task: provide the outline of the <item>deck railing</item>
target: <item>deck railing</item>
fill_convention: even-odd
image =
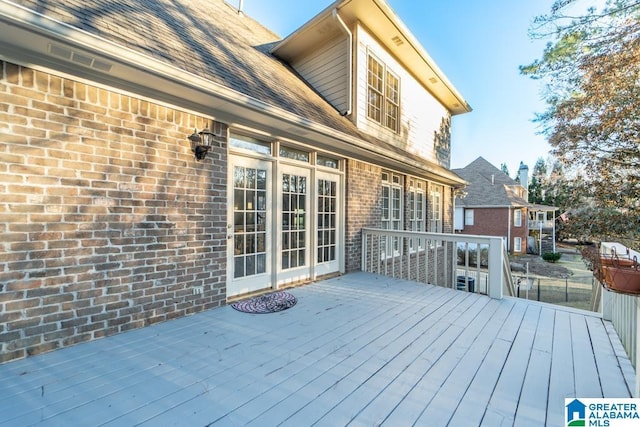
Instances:
[[[629,359],[636,372],[635,392],[634,397],[640,397],[640,375],[638,375],[638,347],[640,344],[638,337],[640,314],[640,305],[638,302],[639,296],[622,294],[603,290],[601,299],[602,305],[602,313],[603,319],[611,321]]]
[[[529,220],[528,222],[528,226],[530,230],[537,230],[541,228],[544,229],[553,229],[556,223],[552,220]]]
[[[508,259],[502,238],[498,237],[386,230],[380,229],[362,228],[362,270],[382,275],[462,290],[486,294],[493,298],[501,299],[504,294],[515,295],[508,263]]]
[[[620,339],[633,366],[636,367],[638,349],[637,348],[637,326],[639,305],[637,296],[622,294],[604,290],[602,294],[602,314],[604,319],[611,321]]]
[[[604,290],[600,288],[601,295],[602,313],[603,319],[611,321],[634,368],[638,371],[638,357],[640,342],[638,338],[640,315],[639,313],[640,309],[639,296],[613,292]],[[640,259],[640,253],[636,252],[617,242],[602,242],[600,248],[600,254],[603,256],[612,256],[612,254],[620,254],[620,257],[626,257]],[[636,386],[635,397],[640,396],[640,375],[636,375]]]

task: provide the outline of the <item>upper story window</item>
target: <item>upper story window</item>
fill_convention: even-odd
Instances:
[[[386,74],[385,119],[385,126],[390,129],[396,132],[398,131],[398,125],[400,106],[399,89],[399,79],[390,72],[388,70]]]
[[[522,210],[518,209],[514,210],[514,226],[517,227],[521,227],[522,225]]]
[[[386,68],[386,66],[371,55],[368,58],[367,76],[368,88],[368,98],[367,117],[398,133],[399,126],[400,108],[400,85],[399,78]]]

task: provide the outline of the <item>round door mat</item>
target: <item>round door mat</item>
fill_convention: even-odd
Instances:
[[[263,295],[262,295],[245,300],[235,302],[230,305],[236,310],[247,313],[254,313],[258,314],[278,312],[292,307],[296,304],[297,300],[295,296],[287,292],[281,291]]]

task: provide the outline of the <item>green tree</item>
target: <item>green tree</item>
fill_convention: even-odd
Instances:
[[[589,203],[573,207],[576,213],[571,217],[577,222],[581,214],[585,219],[582,225],[589,238],[626,240],[639,244],[640,193],[640,0],[609,0],[601,10],[593,6],[580,13],[577,0],[556,0],[549,14],[537,17],[532,28],[532,36],[549,40],[541,58],[521,68],[521,73],[545,82],[543,96],[549,108],[536,116],[552,148],[552,153],[574,177],[573,190]]]
[[[543,158],[539,158],[534,165],[530,182],[528,186],[528,192],[529,196],[527,200],[531,203],[542,204],[547,204],[545,200],[545,190],[547,182],[547,170],[546,163]]]
[[[502,163],[500,168],[502,172],[509,176],[509,171],[506,163]]]

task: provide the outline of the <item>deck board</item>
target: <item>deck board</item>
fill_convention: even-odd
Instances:
[[[292,289],[299,303],[290,310],[268,315],[250,315],[225,307],[22,360],[0,365],[0,426],[29,425],[321,425],[505,425],[534,426],[562,424],[564,397],[630,397],[630,384],[634,384],[633,370],[611,325],[593,314],[510,298],[495,301],[485,296],[360,273],[356,273]]]
[[[547,408],[547,402],[553,338],[553,330],[555,311],[544,306],[540,312],[536,328],[536,332],[528,363],[527,371],[524,379],[514,423],[517,426],[535,426],[540,424],[540,420],[545,419]]]

